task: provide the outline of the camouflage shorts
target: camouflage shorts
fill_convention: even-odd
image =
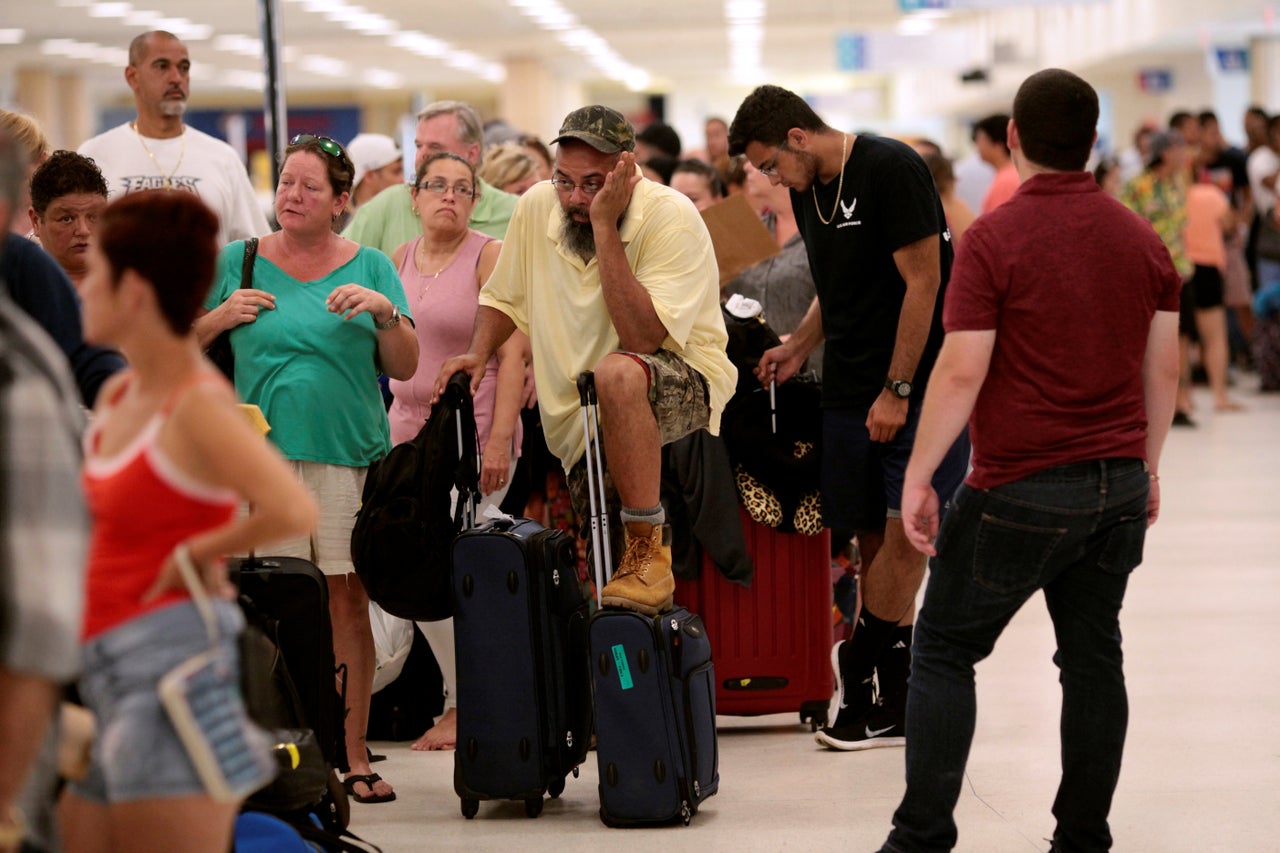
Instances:
[[[708,386],[705,379],[679,356],[671,351],[663,349],[652,355],[624,353],[645,366],[649,376],[649,403],[657,421],[661,444],[666,445],[709,425],[710,414]],[[589,505],[585,459],[581,459],[568,473],[567,480],[574,511],[587,528]],[[619,503],[606,464],[605,480],[609,503],[609,512],[615,528]]]
[[[708,386],[705,379],[679,356],[665,349],[651,355],[624,353],[645,366],[649,375],[649,402],[657,420],[662,446],[708,426],[710,414]]]

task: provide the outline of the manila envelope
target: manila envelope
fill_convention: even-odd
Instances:
[[[713,205],[701,213],[710,235],[719,269],[721,288],[744,270],[780,252],[775,239],[748,203],[745,195],[737,194]]]

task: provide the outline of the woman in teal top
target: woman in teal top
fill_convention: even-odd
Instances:
[[[259,405],[271,428],[269,437],[293,465],[320,505],[320,523],[308,536],[262,549],[264,553],[310,559],[327,576],[336,661],[347,666],[347,789],[357,802],[388,802],[396,797],[390,786],[370,770],[364,741],[373,679],[374,655],[367,596],[350,560],[350,536],[368,465],[390,450],[389,427],[376,377],[382,372],[397,380],[410,380],[418,363],[418,343],[397,271],[385,255],[339,237],[330,227],[348,199],[354,169],[340,145],[325,137],[296,136],[286,150],[276,196],[276,215],[282,230],[259,240],[251,288],[240,287],[245,245],[238,240],[221,250],[215,283],[195,330],[205,347],[223,330],[232,330],[236,390],[245,402]]]

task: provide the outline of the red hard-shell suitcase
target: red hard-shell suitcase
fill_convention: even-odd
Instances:
[[[744,509],[740,509],[748,549],[756,569],[750,590],[725,579],[705,555],[699,581],[676,580],[675,602],[701,615],[710,638],[717,681],[716,709],[719,714],[747,716],[794,712],[814,730],[825,724],[834,687],[830,658],[833,641],[832,614],[833,597],[830,574],[830,533],[826,529],[817,537],[782,533],[753,521]]]

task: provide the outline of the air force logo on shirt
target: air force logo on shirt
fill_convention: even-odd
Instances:
[[[840,199],[839,206],[845,220],[837,225],[837,229],[852,226],[857,226],[862,224],[861,220],[853,220],[854,213],[857,205],[857,199],[855,198],[847,205]]]

